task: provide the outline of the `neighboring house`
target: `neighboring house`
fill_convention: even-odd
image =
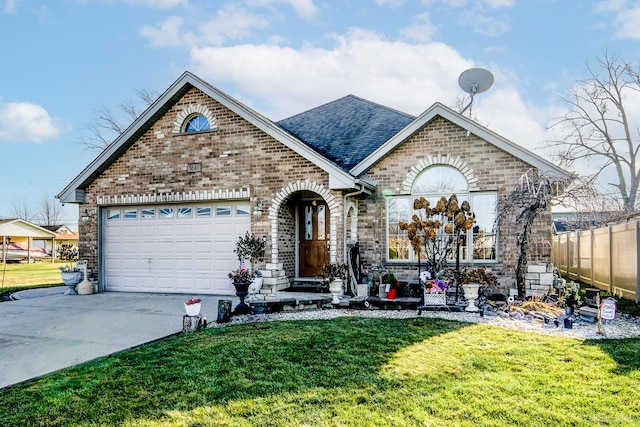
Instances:
[[[62,224],[60,225],[43,226],[41,227],[55,233],[56,237],[54,241],[46,240],[35,242],[36,245],[42,247],[50,253],[56,253],[61,246],[68,246],[73,252],[77,252],[77,249],[79,237],[79,233],[70,229],[67,225]]]
[[[21,219],[0,219],[0,262],[9,261],[28,261],[40,260],[51,254],[39,246],[34,245],[34,241],[39,240],[48,240],[52,243],[56,237],[56,234],[44,228]]]
[[[343,262],[348,247],[358,241],[363,262],[369,266],[387,264],[401,280],[417,277],[417,259],[397,222],[411,218],[413,197],[424,196],[433,201],[456,192],[460,200],[469,200],[478,220],[462,251],[464,264],[485,265],[498,272],[507,286],[515,275],[515,236],[507,233],[508,223],[496,234],[492,232],[497,198],[509,193],[523,172],[533,167],[547,173],[569,177],[569,173],[437,102],[417,118],[351,95],[275,123],[187,71],[57,196],[64,203],[78,203],[81,217],[79,252],[97,274],[100,290],[115,291],[233,294],[233,287],[226,274],[239,264],[233,252],[237,238],[248,230],[268,240],[264,291],[286,288],[295,278],[319,276],[324,262]],[[550,247],[542,245],[534,247],[529,262],[550,261]],[[545,224],[536,224],[535,234],[550,239],[551,219]]]

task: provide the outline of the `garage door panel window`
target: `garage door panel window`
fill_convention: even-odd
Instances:
[[[173,218],[173,208],[171,207],[163,207],[165,208],[160,208],[158,212],[158,215],[160,219],[169,219]]]
[[[137,209],[126,209],[124,210],[124,214],[123,216],[125,220],[134,220],[138,219],[138,213]]]
[[[121,216],[121,214],[120,209],[108,209],[107,212],[107,220],[120,220]]]
[[[222,206],[220,207],[216,207],[216,216],[220,217],[223,216],[231,216],[231,213],[232,211],[230,206]]]
[[[211,218],[212,216],[212,208],[208,206],[204,207],[197,207],[196,210],[196,217],[199,218]]]
[[[192,208],[190,207],[179,207],[177,210],[177,218],[181,219],[192,218]]]
[[[141,211],[140,215],[141,219],[155,219],[156,215],[155,208],[142,208]]]
[[[236,215],[239,216],[249,216],[250,214],[250,205],[246,204],[248,205],[237,205],[236,210]]]

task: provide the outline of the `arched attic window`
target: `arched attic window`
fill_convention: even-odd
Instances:
[[[189,133],[190,132],[196,132],[207,131],[211,129],[211,125],[205,116],[198,114],[190,116],[186,121],[184,125],[183,132]]]

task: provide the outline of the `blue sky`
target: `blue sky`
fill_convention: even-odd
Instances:
[[[640,3],[622,0],[594,1],[556,0],[250,0],[239,1],[209,0],[0,0],[0,183],[0,217],[12,217],[12,207],[26,203],[34,212],[45,197],[52,199],[97,155],[79,144],[102,104],[117,112],[121,103],[136,100],[136,90],[143,89],[160,94],[187,69],[275,121],[351,93],[417,116],[436,101],[452,107],[465,94],[457,85],[458,75],[467,68],[484,67],[495,75],[495,85],[477,98],[472,110],[481,123],[515,142],[540,153],[549,122],[567,109],[556,96],[569,90],[578,79],[587,77],[586,62],[593,64],[604,50],[634,61],[640,53]],[[62,221],[75,228],[78,210],[65,206]]]

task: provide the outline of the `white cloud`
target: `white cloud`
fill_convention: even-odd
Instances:
[[[215,17],[210,20],[199,25],[198,28],[200,31],[199,35],[203,42],[212,44],[217,46],[222,44],[225,40],[232,40],[237,41],[242,39],[251,35],[253,30],[266,28],[269,24],[265,18],[259,15],[253,14],[239,7],[233,6],[221,8]]]
[[[398,7],[404,4],[405,0],[374,0],[375,3],[379,6],[388,6],[394,8]]]
[[[429,14],[426,12],[421,14],[414,17],[415,22],[416,23],[412,25],[401,30],[401,34],[405,37],[411,40],[418,42],[428,42],[436,31],[436,27],[431,23]]]
[[[614,12],[613,26],[615,29],[615,35],[619,38],[636,40],[640,39],[640,3],[634,2],[633,6],[630,6],[627,0],[607,0],[598,2],[594,8],[596,12],[609,14]]]
[[[55,122],[44,108],[36,104],[25,102],[18,103],[0,103],[0,141],[19,142],[31,142],[40,143],[46,140],[57,138],[61,131]]]
[[[22,0],[6,0],[5,2],[4,11],[5,13],[9,13],[11,14],[16,13],[18,4]]]
[[[186,31],[188,32],[181,33],[183,24],[183,19],[179,17],[175,16],[167,18],[167,19],[157,27],[149,26],[145,26],[140,29],[140,34],[150,40],[152,45],[156,47],[172,47],[187,46],[196,40],[197,38],[193,33]]]
[[[463,95],[457,84],[457,76],[464,70],[472,66],[471,61],[463,59],[454,49],[441,43],[417,44],[387,40],[374,32],[353,28],[346,35],[334,35],[334,45],[330,48],[320,48],[308,45],[296,50],[292,48],[269,45],[239,45],[231,47],[210,47],[192,50],[192,57],[195,72],[215,85],[219,85],[226,81],[238,85],[240,93],[247,94],[253,99],[240,99],[255,106],[257,110],[271,118],[277,120],[349,94],[353,94],[415,115],[419,114],[436,101],[452,104],[457,96]]]
[[[140,5],[160,9],[166,9],[173,8],[179,6],[188,6],[188,0],[125,0],[126,3],[134,5]]]
[[[150,40],[154,47],[173,47],[186,46],[190,47],[208,45],[220,46],[227,41],[238,41],[253,34],[253,30],[266,28],[269,24],[265,18],[259,15],[253,14],[236,5],[230,5],[220,9],[214,17],[209,20],[195,24],[185,23],[181,17],[175,16],[168,18],[157,26],[146,25],[140,29],[140,34]],[[195,28],[196,32],[183,30],[187,26]]]
[[[247,0],[249,5],[265,6],[269,6],[276,3],[282,3],[287,4],[292,7],[295,11],[297,15],[305,19],[309,20],[315,17],[318,13],[318,9],[313,2],[313,0]]]

